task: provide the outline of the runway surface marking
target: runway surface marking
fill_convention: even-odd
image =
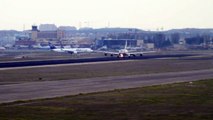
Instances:
[[[129,76],[111,77],[98,78],[71,80],[55,81],[33,82],[19,84],[1,85],[0,86],[0,103],[17,101],[18,100],[26,100],[46,98],[50,98],[63,96],[80,94],[81,93],[88,93],[106,91],[117,89],[123,89],[139,87],[155,85],[172,83],[193,81],[207,79],[212,79],[213,77],[213,69],[208,69],[210,70],[199,70],[195,71],[179,72],[160,73],[156,74],[140,75]]]

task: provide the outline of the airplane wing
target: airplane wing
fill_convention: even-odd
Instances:
[[[157,51],[142,51],[138,52],[128,52],[129,55],[133,55],[142,54],[151,53],[155,53]]]
[[[94,51],[97,52],[107,54],[115,55],[119,55],[119,52],[115,52],[107,51]]]

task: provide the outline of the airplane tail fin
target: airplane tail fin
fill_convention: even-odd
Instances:
[[[124,49],[127,49],[127,40],[126,40]]]

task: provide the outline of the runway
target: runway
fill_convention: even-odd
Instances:
[[[131,60],[138,60],[149,59],[166,58],[175,58],[180,57],[193,56],[190,54],[176,54],[172,55],[147,55],[140,57],[140,56],[128,58],[124,58],[110,57],[93,58],[89,58],[73,59],[68,59],[52,60],[44,60],[28,61],[12,62],[0,62],[0,68],[3,68],[18,67],[35,66],[48,65],[64,64],[79,63],[88,63],[97,62],[114,61]]]
[[[82,93],[91,93],[96,92],[107,91],[117,89],[122,89],[139,87],[155,85],[171,83],[183,82],[200,80],[207,79],[212,79],[213,77],[213,69],[208,69],[210,70],[200,70],[194,71],[180,72],[160,73],[156,74],[138,75],[131,76],[109,77],[99,78],[83,79],[71,80],[55,81],[33,82],[24,83],[20,84],[0,85],[0,103],[11,102],[19,100],[28,100],[46,98],[50,98],[71,95],[76,95]]]

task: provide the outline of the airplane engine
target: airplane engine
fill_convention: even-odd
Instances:
[[[119,54],[118,56],[119,58],[123,58],[124,56],[124,54]]]
[[[68,53],[73,54],[77,54],[77,51],[68,51]]]
[[[69,54],[73,54],[75,52],[71,51],[68,51]]]
[[[72,52],[75,54],[77,54],[77,51]]]

